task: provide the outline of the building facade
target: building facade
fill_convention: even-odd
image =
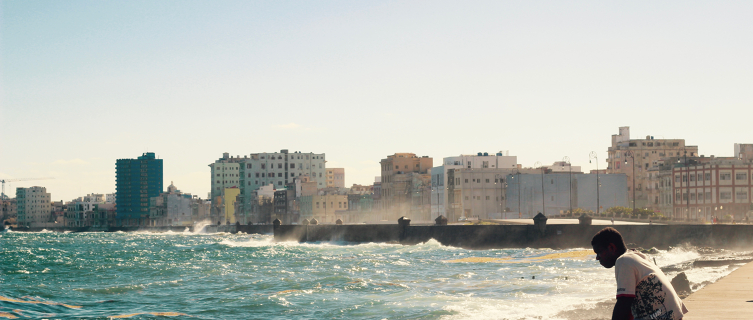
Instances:
[[[652,167],[659,166],[662,161],[667,158],[684,156],[689,157],[698,157],[698,146],[687,146],[684,139],[656,139],[652,136],[648,136],[644,139],[631,139],[629,127],[620,127],[618,135],[612,135],[611,145],[608,149],[607,165],[606,174],[623,174],[627,176],[628,197],[631,201],[629,207],[644,208],[651,208],[658,207],[653,205],[652,193],[655,193],[653,187],[656,183],[652,179]],[[634,198],[636,203],[632,202]]]
[[[748,161],[740,160],[735,157],[731,158],[700,159],[696,158],[690,161],[678,159],[672,167],[672,188],[671,195],[674,201],[672,215],[673,219],[682,220],[702,220],[709,221],[712,217],[732,219],[739,221],[749,217],[753,211],[753,200],[751,196],[753,165]]]
[[[35,186],[33,187],[16,189],[17,221],[17,226],[32,227],[39,227],[48,222],[50,222],[51,212],[51,197],[44,187]]]
[[[326,168],[326,187],[345,188],[344,174],[344,168]]]
[[[240,189],[239,205],[237,207],[240,214],[252,214],[253,209],[258,207],[258,199],[254,199],[255,191],[264,186],[272,185],[276,189],[283,189],[297,177],[308,176],[310,181],[316,182],[318,188],[324,188],[326,183],[325,170],[325,154],[295,152],[291,153],[284,149],[279,152],[271,153],[255,153],[248,155],[233,157],[226,153],[222,157],[210,165],[212,181],[212,197],[215,202],[225,188],[236,187]]]
[[[457,208],[449,208],[444,205],[448,203],[450,195],[446,192],[448,183],[447,178],[448,171],[456,169],[515,169],[519,168],[516,156],[509,156],[508,152],[500,151],[492,154],[480,152],[474,155],[472,154],[444,158],[441,166],[436,167],[431,169],[432,179],[432,199],[431,220],[436,219],[439,215],[443,215],[449,219],[451,215],[455,219],[461,217],[457,215]]]
[[[414,185],[415,180],[431,182],[430,170],[433,166],[433,159],[427,156],[419,157],[412,153],[396,153],[380,161],[381,167],[381,177],[380,200],[382,208],[381,212],[382,216],[380,220],[394,221],[403,216],[414,219],[411,215],[414,192],[423,190],[431,185]],[[424,175],[425,178],[420,177],[416,178],[415,175]]]
[[[132,226],[149,225],[149,198],[158,196],[163,190],[163,159],[156,159],[154,153],[148,152],[135,159],[118,159],[116,162],[116,193],[117,213],[116,217],[120,226]]]
[[[571,208],[575,209],[579,208],[592,211],[596,213],[601,213],[615,206],[628,207],[627,190],[627,177],[623,174],[584,174],[552,173],[540,174],[512,174],[507,176],[505,194],[507,211],[522,218],[532,218],[539,212],[549,215],[566,214]]]

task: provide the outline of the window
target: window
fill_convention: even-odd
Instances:
[[[319,209],[320,207],[320,203],[318,202],[316,202],[316,208]]]
[[[695,181],[695,176],[694,174],[690,174],[690,175],[689,177],[691,182]]]
[[[486,183],[489,183],[490,181],[490,179],[485,179]],[[495,180],[495,182],[496,182],[496,181]]]
[[[705,179],[706,181],[710,181],[711,179],[711,173],[705,173]]]
[[[688,200],[688,195],[687,193],[683,193],[683,199],[681,200],[686,201]]]
[[[683,174],[682,177],[682,182],[687,182],[687,175]]]
[[[676,175],[675,178],[675,183],[679,183],[680,181],[680,175]]]
[[[479,183],[481,182],[481,179],[476,179],[476,182]]]
[[[466,184],[467,182],[468,184],[468,179],[464,179]]]
[[[697,197],[698,197],[698,201],[704,201],[704,193],[701,191],[699,191]]]
[[[746,200],[748,199],[748,195],[747,191],[737,191],[736,194],[736,198],[739,200]]]
[[[736,180],[747,180],[747,173],[736,173]]]
[[[282,173],[278,173],[277,175],[278,177],[282,177]]]
[[[460,184],[460,178],[456,178],[455,181],[456,181],[455,184],[458,185]],[[467,184],[467,180],[466,178],[466,182]]]
[[[697,174],[697,181],[702,181],[703,179],[703,178],[702,174],[698,173],[700,174]]]
[[[399,165],[398,167],[396,164],[395,169],[399,169]]]
[[[261,177],[265,177],[265,173],[261,173]]]
[[[709,202],[712,200],[711,193],[710,191],[706,191],[705,196],[706,201],[710,201]]]
[[[290,168],[292,168],[290,169],[295,168],[295,164],[294,163],[290,163]]]
[[[723,181],[730,180],[731,180],[731,173],[720,173],[719,175],[719,179]]]
[[[465,200],[469,200],[468,196],[465,196]]]
[[[690,200],[695,200],[696,196],[696,195],[695,193],[691,193],[690,196]]]
[[[257,172],[256,174],[255,172],[255,176],[258,178],[260,175],[261,174]]]
[[[486,200],[490,200],[490,196],[486,196]]]
[[[719,195],[721,200],[730,200],[731,198],[731,192],[720,192],[720,194]]]

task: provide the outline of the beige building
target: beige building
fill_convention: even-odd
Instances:
[[[338,218],[337,211],[347,210],[348,206],[348,198],[346,194],[320,194],[322,195],[305,196],[301,198],[301,219],[316,219],[319,223],[328,224],[334,224]]]
[[[51,219],[51,210],[52,210],[50,193],[47,193],[44,187],[35,186],[27,188],[16,188],[17,222],[18,226],[31,227],[30,228],[47,226]]]
[[[344,177],[345,173],[344,172],[344,168],[326,168],[326,187],[344,188],[345,186]]]
[[[656,139],[652,136],[648,136],[644,139],[631,139],[629,127],[620,127],[618,135],[612,135],[612,144],[608,149],[607,167],[606,174],[623,173],[627,175],[628,191],[628,200],[631,207],[659,210],[658,194],[660,186],[659,176],[651,168],[661,166],[665,159],[675,157],[698,157],[698,146],[687,146],[684,139]]]
[[[433,159],[427,156],[419,157],[412,153],[396,153],[380,161],[381,167],[381,209],[382,220],[392,221],[404,216],[418,221],[424,217],[411,217],[411,208],[413,204],[414,193],[427,191],[430,193],[431,187],[430,183],[431,179],[430,171],[433,165]],[[416,178],[415,175],[422,175]]]

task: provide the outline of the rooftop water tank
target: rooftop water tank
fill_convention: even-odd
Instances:
[[[478,151],[477,156],[482,156],[482,154],[483,153],[479,152]]]

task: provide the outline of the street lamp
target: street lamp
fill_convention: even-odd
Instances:
[[[542,172],[541,175],[542,195],[542,212],[545,216],[546,215],[545,208],[545,200],[544,181],[544,168],[541,162],[537,161],[534,165],[534,167],[538,167],[541,168]]]
[[[563,156],[563,161],[568,164],[569,168],[569,199],[570,209],[569,213],[571,217],[573,215],[572,200],[572,167],[569,156],[565,156],[564,158]]]
[[[632,190],[631,188],[633,201],[633,215],[635,215],[635,191],[636,193],[635,186],[635,172],[634,153],[629,150],[625,153],[625,157],[624,164],[627,165],[627,157],[630,157],[632,163],[631,170]]]
[[[596,160],[596,181],[597,201],[597,208],[596,215],[598,216],[600,212],[600,198],[599,194],[600,184],[599,177],[598,160],[598,156],[596,152],[592,151],[589,155],[589,163],[591,163],[591,159],[592,159]]]

